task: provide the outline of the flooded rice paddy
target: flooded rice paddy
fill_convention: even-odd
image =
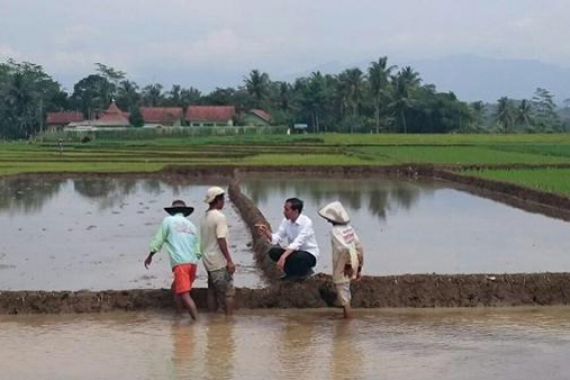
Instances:
[[[452,188],[439,182],[384,179],[285,178],[274,175],[260,177],[251,175],[242,180],[242,191],[251,197],[272,224],[276,227],[282,218],[282,203],[288,197],[297,196],[305,201],[305,213],[313,219],[322,254],[316,271],[330,272],[329,225],[316,214],[317,209],[329,201],[340,200],[346,207],[366,249],[366,275],[379,275],[413,273],[476,273],[555,272],[570,271],[570,223],[528,212]],[[171,279],[166,253],[159,254],[148,272],[142,265],[150,241],[165,213],[162,208],[176,198],[182,198],[197,209],[190,218],[197,226],[206,207],[202,198],[210,185],[227,185],[223,180],[200,182],[124,176],[120,177],[63,178],[33,177],[7,178],[0,180],[0,228],[3,232],[0,242],[0,290],[95,290],[169,287]],[[251,250],[251,235],[230,202],[225,209],[230,225],[230,246],[238,266],[236,286],[261,287],[265,285],[256,268]],[[206,275],[202,268],[196,286],[204,286]]]
[[[241,311],[231,319],[218,315],[202,314],[202,320],[195,324],[170,314],[140,313],[118,313],[91,315],[0,316],[0,355],[2,359],[1,378],[14,379],[121,379],[404,379],[553,379],[566,379],[570,370],[570,309],[545,307],[538,309],[514,309],[358,310],[355,320],[341,321],[337,309],[293,310]]]
[[[149,244],[163,218],[167,215],[162,208],[170,205],[173,199],[181,198],[196,209],[189,219],[198,227],[206,206],[203,200],[208,187],[217,183],[198,183],[191,181],[184,183],[171,183],[156,179],[136,179],[127,177],[105,178],[52,179],[24,177],[0,179],[0,228],[2,235],[0,242],[0,290],[89,290],[151,288],[170,288],[171,276],[166,251],[158,254],[148,272],[142,264],[149,250]],[[225,210],[230,226],[230,247],[238,266],[236,280],[237,286],[260,287],[263,283],[256,270],[250,248],[251,235],[229,201]],[[201,268],[196,286],[206,286],[206,271]]]
[[[330,225],[317,215],[317,210],[329,202],[339,199],[346,208],[366,250],[365,273],[371,275],[415,273],[433,273],[444,274],[475,273],[570,272],[570,223],[525,211],[453,188],[441,182],[398,180],[388,178],[358,179],[318,178],[312,177],[290,178],[286,175],[267,175],[263,176],[250,176],[241,181],[242,192],[250,197],[273,226],[277,228],[282,218],[282,206],[286,198],[297,196],[305,202],[305,214],[312,218],[321,250],[318,270],[330,273],[331,264],[329,235]]]

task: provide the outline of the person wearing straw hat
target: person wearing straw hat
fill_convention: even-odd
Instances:
[[[344,317],[348,319],[351,315],[351,293],[350,286],[351,280],[359,280],[361,277],[361,273],[363,262],[363,247],[353,227],[349,224],[350,220],[348,214],[340,202],[336,201],[325,206],[318,211],[318,214],[332,224],[331,239],[333,271],[332,277],[337,290],[338,300],[344,311]]]
[[[150,253],[144,262],[145,268],[148,269],[152,262],[153,257],[165,245],[170,259],[170,263],[174,277],[172,288],[177,304],[182,304],[187,310],[193,320],[197,320],[197,308],[193,300],[190,295],[197,271],[197,265],[200,258],[199,239],[197,231],[194,225],[186,218],[193,212],[194,208],[186,205],[184,201],[180,200],[175,200],[170,207],[163,208],[170,215],[164,218],[150,245]]]
[[[207,295],[208,307],[210,311],[216,311],[219,303],[223,307],[226,315],[232,314],[234,306],[234,301],[235,289],[233,283],[233,275],[236,268],[229,251],[228,236],[229,232],[226,217],[222,212],[225,202],[224,196],[225,192],[222,188],[215,186],[208,189],[204,202],[210,205],[201,222],[200,234],[201,238],[201,248],[203,256],[203,263],[208,273],[208,288]]]

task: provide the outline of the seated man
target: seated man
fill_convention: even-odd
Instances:
[[[272,234],[270,229],[264,225],[257,225],[260,233],[269,241],[274,245],[268,253],[271,258],[285,274],[284,279],[298,279],[308,276],[313,273],[312,269],[316,264],[319,253],[312,222],[307,216],[301,214],[303,207],[303,203],[300,199],[294,198],[286,199],[284,206],[284,218],[280,225],[277,233]]]

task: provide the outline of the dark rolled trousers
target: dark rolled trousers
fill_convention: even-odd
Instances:
[[[316,258],[311,254],[305,251],[293,251],[287,258],[285,262],[284,269],[285,274],[288,275],[302,276],[307,274],[316,264]],[[276,263],[285,251],[282,247],[277,246],[273,246],[268,253],[271,259]]]

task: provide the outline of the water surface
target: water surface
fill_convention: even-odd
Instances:
[[[544,308],[535,309],[515,309],[358,310],[355,319],[347,322],[339,319],[339,310],[295,310],[241,311],[229,321],[222,315],[202,315],[202,321],[192,325],[187,318],[177,318],[170,314],[136,313],[117,313],[98,315],[0,316],[0,354],[3,378],[15,379],[140,379],[409,379],[567,379],[570,371],[570,308]]]
[[[276,230],[283,217],[282,212],[284,199],[297,196],[306,202],[304,213],[313,220],[321,253],[317,270],[331,272],[329,224],[317,215],[317,209],[332,201],[340,200],[347,210],[365,248],[365,273],[377,275],[412,273],[484,273],[555,272],[570,271],[570,223],[525,211],[449,187],[441,182],[398,180],[382,177],[367,179],[353,179],[312,177],[290,178],[286,175],[278,176],[247,176],[242,182],[242,191],[251,197]]]
[[[0,228],[2,235],[0,242],[0,290],[73,290],[86,289],[95,290],[170,287],[171,277],[166,250],[156,255],[150,270],[144,269],[143,262],[149,250],[149,244],[163,218],[167,215],[163,208],[179,197],[195,208],[195,212],[188,218],[198,227],[207,206],[203,201],[207,187],[224,183],[168,182],[164,180],[123,177],[52,179],[25,177],[0,179]],[[224,210],[230,225],[230,249],[238,266],[235,280],[237,285],[253,287],[264,286],[254,265],[253,256],[249,247],[251,240],[250,233],[231,203],[227,202]],[[205,286],[206,273],[201,265],[196,286]]]

